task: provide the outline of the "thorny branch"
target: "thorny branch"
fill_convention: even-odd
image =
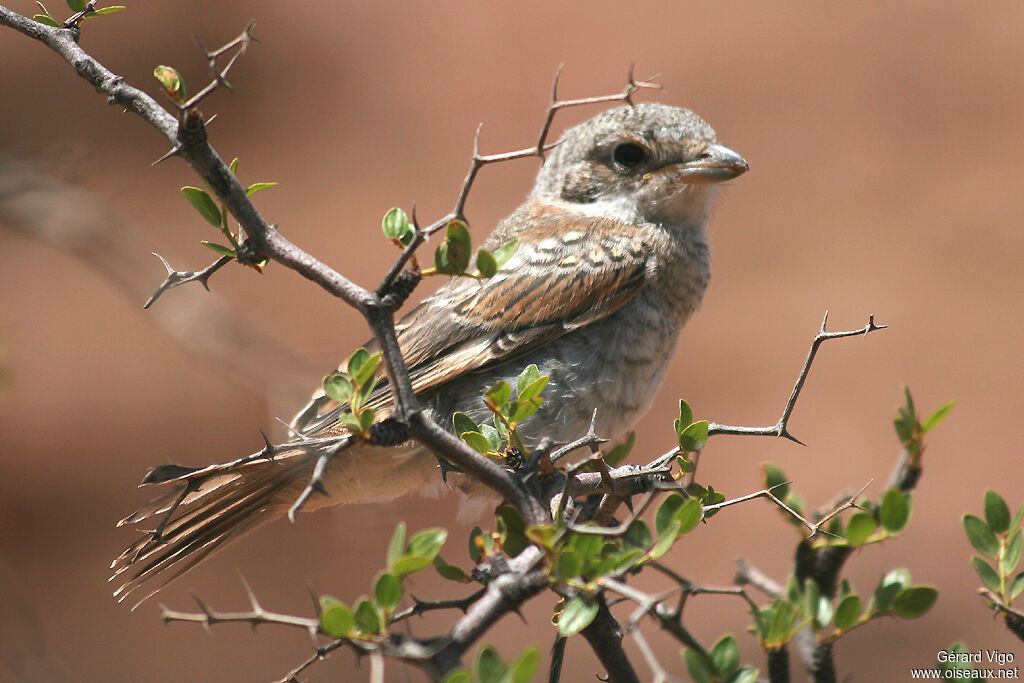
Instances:
[[[719,434],[772,436],[782,437],[803,445],[800,441],[790,434],[788,430],[788,422],[804,384],[818,349],[823,343],[830,340],[859,335],[864,335],[887,327],[875,323],[873,315],[869,316],[869,322],[861,329],[837,332],[827,332],[826,327],[829,313],[826,311],[819,330],[815,336],[797,380],[787,401],[781,416],[776,424],[768,427],[744,427],[730,426],[714,423],[709,424],[709,436]]]
[[[209,291],[208,280],[214,273],[233,259],[229,257],[222,257],[215,261],[209,266],[200,271],[176,271],[165,258],[158,254],[154,253],[167,270],[167,277],[144,304],[144,309],[149,309],[164,292],[175,287],[195,281],[199,282],[205,290]]]

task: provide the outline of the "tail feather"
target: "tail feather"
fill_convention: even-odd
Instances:
[[[120,582],[114,594],[120,603],[144,590],[144,596],[134,604],[135,608],[224,545],[287,512],[311,483],[315,467],[325,453],[330,458],[315,496],[304,504],[307,511],[331,504],[389,500],[421,486],[436,473],[436,461],[429,452],[412,443],[404,447],[369,446],[361,443],[353,450],[354,438],[343,434],[339,437],[305,441],[269,458],[257,454],[223,464],[200,468],[167,465],[149,470],[141,485],[156,484],[173,488],[122,519],[118,526],[149,521],[155,526],[113,560],[111,580]]]
[[[256,527],[281,516],[290,502],[287,495],[304,482],[303,469],[311,469],[311,458],[304,452],[291,452],[273,460],[250,461],[230,474],[214,468],[206,468],[202,475],[196,477],[198,470],[191,470],[176,478],[165,479],[160,483],[177,482],[177,490],[155,499],[121,521],[119,525],[134,523],[163,516],[157,527],[126,549],[110,566],[114,571],[111,581],[120,578],[123,582],[114,593],[120,603],[158,575],[161,581],[134,605],[142,603],[175,579],[208,557],[215,550]]]

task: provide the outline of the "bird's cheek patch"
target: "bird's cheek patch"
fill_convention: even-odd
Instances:
[[[602,173],[600,167],[588,165],[578,166],[567,173],[561,191],[561,198],[570,202],[587,204],[594,202],[606,191],[611,187],[613,180],[606,171]]]

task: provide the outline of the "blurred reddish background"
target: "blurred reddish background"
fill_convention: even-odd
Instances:
[[[669,448],[675,401],[684,396],[701,416],[736,425],[774,422],[825,308],[834,330],[860,327],[872,312],[889,330],[828,345],[821,352],[791,426],[808,448],[766,439],[716,438],[703,456],[701,478],[732,495],[757,489],[759,462],[775,459],[814,506],[874,478],[870,493],[880,495],[899,451],[890,421],[906,382],[924,410],[956,397],[960,404],[931,441],[910,527],[899,539],[855,553],[847,575],[865,593],[893,565],[942,590],[936,608],[917,622],[884,621],[856,631],[837,646],[839,671],[861,680],[903,680],[958,638],[971,647],[1024,652],[980,604],[959,517],[980,509],[983,490],[995,487],[1014,505],[1024,503],[1020,441],[1024,139],[1023,6],[1018,2],[843,3],[633,2],[619,8],[573,3],[227,3],[142,3],[87,25],[81,44],[117,73],[155,93],[154,65],[174,64],[194,86],[206,73],[190,33],[212,46],[231,37],[255,16],[260,43],[236,67],[233,92],[218,94],[202,108],[218,115],[210,136],[223,157],[241,156],[241,179],[279,181],[255,202],[291,239],[364,284],[375,283],[394,253],[379,234],[379,219],[390,206],[416,203],[419,216],[432,219],[448,209],[461,183],[479,121],[484,152],[529,144],[543,116],[550,79],[561,61],[565,97],[616,92],[634,59],[641,77],[660,71],[664,93],[643,96],[696,109],[750,162],[751,172],[725,189],[711,229],[715,275],[703,309],[687,329],[655,408],[642,424],[634,461]],[[274,525],[230,548],[134,613],[112,601],[105,567],[135,535],[112,524],[147,497],[133,487],[148,465],[172,461],[201,465],[258,449],[260,428],[281,437],[273,416],[286,418],[337,359],[368,335],[358,316],[291,272],[272,265],[263,276],[234,267],[217,274],[212,286],[248,324],[309,360],[312,370],[263,390],[188,352],[153,325],[139,295],[128,296],[69,255],[19,233],[0,231],[1,470],[0,677],[9,680],[146,681],[276,679],[311,652],[304,633],[226,625],[213,629],[160,623],[158,602],[186,610],[190,589],[224,610],[244,606],[238,571],[272,610],[308,613],[307,586],[351,600],[368,589],[396,520],[452,528],[446,559],[465,565],[465,525],[452,521],[453,501],[409,497],[392,504],[338,509]],[[199,267],[211,259],[198,240],[216,238],[176,191],[197,181],[180,160],[149,166],[168,145],[137,118],[106,105],[68,66],[35,42],[0,29],[0,147],[96,194],[137,243],[147,291],[165,275],[148,251],[159,251],[179,267]],[[797,537],[767,504],[755,502],[722,513],[676,548],[670,563],[698,583],[728,584],[738,555],[782,578]],[[468,205],[478,239],[526,195],[537,164],[532,161],[485,169]],[[746,661],[763,666],[740,601],[709,597],[690,602],[689,626],[706,643],[728,630],[737,634]],[[539,598],[525,613],[529,627],[510,617],[486,638],[510,658],[530,642],[549,648],[551,599]],[[342,651],[310,673],[310,680],[365,680],[369,670]],[[583,643],[572,642],[565,681],[590,680],[598,665]],[[421,597],[451,596],[460,589],[423,575],[412,588]],[[665,665],[681,674],[676,646],[649,628]],[[438,632],[443,618],[412,624],[417,633]],[[559,116],[559,128],[593,114],[593,109]],[[423,680],[394,666],[388,680]]]

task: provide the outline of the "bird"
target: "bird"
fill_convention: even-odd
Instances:
[[[659,103],[629,103],[606,110],[566,131],[547,154],[526,201],[499,223],[481,247],[492,250],[518,239],[518,249],[491,278],[453,277],[397,321],[396,334],[419,402],[450,430],[454,412],[463,412],[479,424],[492,417],[482,397],[487,388],[504,380],[515,386],[520,371],[532,364],[548,379],[542,406],[520,430],[524,447],[532,448],[542,439],[564,444],[582,436],[592,426],[600,436],[621,436],[648,410],[662,381],[684,325],[701,303],[711,273],[706,227],[717,187],[749,170],[744,157],[718,142],[714,130],[691,110]],[[337,417],[344,407],[319,389],[290,423],[294,447],[278,446],[271,457],[249,457],[209,467],[162,465],[151,469],[140,485],[170,485],[171,489],[120,521],[119,526],[151,520],[158,523],[112,562],[119,601],[145,587],[140,604],[228,542],[288,512],[307,488],[317,461],[316,443],[345,435],[322,469],[322,489],[304,501],[306,511],[332,505],[387,501],[407,493],[445,486],[437,458],[420,444],[372,445],[351,435]],[[381,379],[366,405],[375,409],[378,422],[392,413],[394,400],[386,379]]]

